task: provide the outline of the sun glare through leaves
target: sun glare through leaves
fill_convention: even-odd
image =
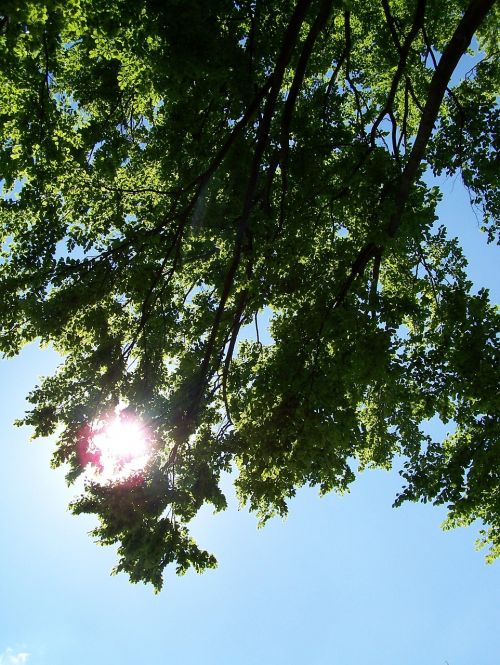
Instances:
[[[85,458],[83,461],[86,466],[87,476],[98,483],[120,482],[139,475],[146,465],[150,457],[150,435],[145,425],[137,418],[126,414],[124,410],[117,409],[110,417],[106,417],[92,424],[90,435],[87,442]]]

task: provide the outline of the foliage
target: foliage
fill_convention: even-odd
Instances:
[[[287,511],[287,501],[302,484],[318,485],[321,492],[347,491],[357,467],[390,467],[395,457],[403,457],[406,484],[396,503],[408,499],[447,504],[450,526],[483,519],[492,557],[500,553],[500,468],[498,366],[499,316],[485,289],[473,294],[460,245],[435,223],[439,190],[424,183],[424,171],[460,173],[476,204],[482,206],[489,241],[498,238],[498,43],[498,8],[492,0],[294,0],[189,1],[10,0],[0,16],[2,232],[0,349],[9,357],[34,338],[53,345],[66,358],[54,376],[45,378],[29,397],[33,407],[24,419],[40,437],[59,432],[54,465],[69,463],[71,481],[84,471],[90,424],[121,403],[147,423],[154,440],[154,454],[144,471],[128,482],[102,483],[87,478],[84,496],[76,500],[72,510],[99,515],[98,540],[120,544],[118,569],[160,588],[164,566],[176,561],[178,572],[214,566],[216,560],[192,541],[186,527],[203,503],[226,507],[219,483],[221,472],[236,468],[238,496],[264,519]],[[473,70],[461,79],[455,72],[474,35],[481,54]],[[424,422],[437,416],[454,431],[441,443],[425,435]],[[264,343],[257,323],[271,312],[272,343]],[[250,323],[258,328],[256,338],[240,333]]]

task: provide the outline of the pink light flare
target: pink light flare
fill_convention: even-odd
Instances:
[[[138,418],[129,414],[126,409],[118,407],[110,416],[106,416],[86,427],[81,440],[80,449],[80,462],[85,467],[86,477],[100,484],[117,483],[133,479],[140,479],[143,471],[151,456],[151,435],[144,423]]]

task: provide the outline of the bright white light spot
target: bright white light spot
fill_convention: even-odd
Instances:
[[[150,443],[147,428],[139,421],[118,411],[110,417],[92,425],[93,432],[88,443],[87,455],[89,460],[87,467],[88,475],[98,482],[116,482],[124,480],[141,471],[147,463],[150,457]]]

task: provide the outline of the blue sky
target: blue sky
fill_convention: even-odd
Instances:
[[[432,506],[408,505],[396,510],[390,507],[401,484],[397,473],[367,471],[355,482],[349,495],[319,498],[315,490],[303,489],[292,503],[288,520],[273,519],[263,530],[257,530],[255,517],[237,509],[234,497],[227,512],[215,516],[203,510],[192,528],[201,545],[218,555],[219,568],[199,576],[191,572],[179,579],[169,570],[163,592],[156,596],[149,587],[131,585],[126,577],[108,575],[116,559],[112,549],[96,546],[86,533],[94,526],[91,518],[71,516],[65,507],[75,491],[65,487],[63,472],[48,468],[53,444],[50,440],[29,443],[29,430],[13,428],[12,421],[24,413],[24,398],[39,376],[52,370],[58,360],[53,353],[30,346],[16,359],[0,362],[2,464],[0,471],[0,665],[135,665],[139,663],[231,665],[497,665],[500,652],[499,564],[487,565],[473,546],[477,528],[442,532],[439,527],[445,512]],[[463,238],[470,261],[470,274],[476,283],[490,286],[497,302],[499,297],[495,247],[486,247],[466,195],[457,180],[445,182],[446,201],[440,206],[440,220]]]

